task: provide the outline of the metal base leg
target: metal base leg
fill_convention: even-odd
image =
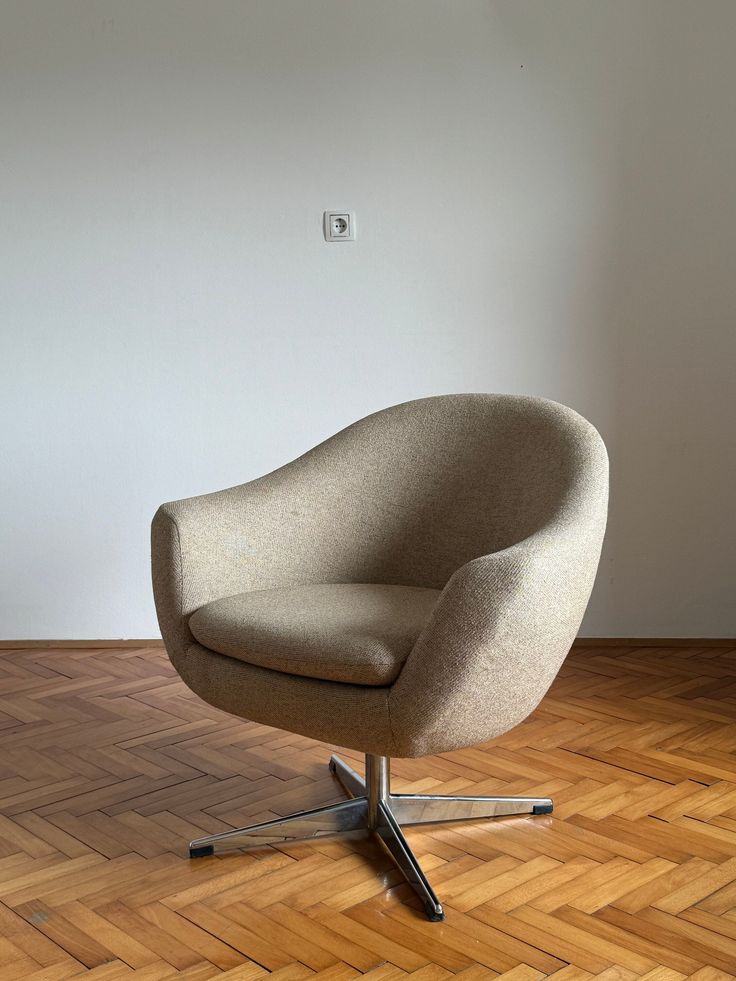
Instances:
[[[252,847],[267,844],[281,844],[295,840],[359,832],[374,833],[391,854],[396,864],[419,897],[429,919],[435,921],[444,920],[444,911],[401,829],[401,824],[419,824],[526,814],[531,815],[551,813],[554,806],[549,798],[515,798],[509,797],[390,794],[389,761],[386,757],[366,756],[366,780],[334,754],[328,765],[351,799],[249,827],[200,838],[190,842],[190,858],[214,855],[216,849]]]
[[[379,803],[379,819],[375,832],[387,848],[406,879],[418,895],[423,904],[426,914],[431,921],[440,921],[444,919],[444,910],[392,813],[386,803]]]
[[[289,816],[244,828],[217,834],[194,840],[190,844],[190,857],[195,858],[213,854],[216,846],[221,845],[230,848],[252,847],[260,845],[282,843],[295,840],[326,836],[367,829],[367,801],[362,797],[302,812],[297,812]]]
[[[392,794],[389,798],[390,807],[397,821],[402,824],[420,824],[527,814],[552,813],[553,805],[550,798],[530,798],[466,796],[414,795]]]

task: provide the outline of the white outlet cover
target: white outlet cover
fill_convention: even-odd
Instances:
[[[325,240],[329,242],[338,241],[354,241],[356,232],[355,213],[344,211],[325,211],[323,215],[323,228]]]

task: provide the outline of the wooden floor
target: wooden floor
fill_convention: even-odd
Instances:
[[[553,795],[555,814],[407,831],[448,912],[444,924],[429,924],[380,846],[368,841],[321,841],[189,862],[187,839],[341,798],[326,765],[330,747],[261,726],[240,722],[209,708],[186,690],[159,649],[3,651],[0,666],[0,979],[221,979],[348,979],[363,975],[375,981],[503,978],[510,981],[642,978],[712,980],[736,977],[736,650],[619,648],[575,649],[548,697],[528,722],[492,744],[435,758],[394,762],[395,790]]]

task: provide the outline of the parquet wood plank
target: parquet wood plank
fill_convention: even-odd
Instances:
[[[687,938],[699,948],[713,952],[708,955],[716,964],[714,955],[732,967],[736,967],[736,928],[736,924],[729,928],[727,918],[718,917],[718,929],[713,929],[711,920],[706,916],[706,926],[697,918],[697,911],[687,911],[696,915],[677,916],[652,908],[644,912],[642,918],[654,925],[656,930],[670,930],[674,935]]]
[[[68,921],[75,924],[88,936],[93,937],[122,962],[132,968],[144,967],[159,962],[159,956],[142,944],[132,935],[104,918],[81,902],[74,900],[58,907],[58,912]]]
[[[718,951],[683,938],[672,930],[661,926],[656,929],[643,917],[636,917],[611,907],[598,911],[596,916],[608,926],[627,933],[627,941],[631,946],[654,954],[660,958],[664,964],[680,970],[693,972],[703,966],[736,967],[736,961],[732,957],[724,966],[723,959]],[[614,935],[604,929],[603,935]],[[656,937],[656,941],[652,942],[651,937]],[[638,942],[631,938],[641,938]],[[619,931],[614,934],[620,936]]]
[[[512,935],[485,921],[480,923],[471,917],[480,907],[466,915],[452,910],[442,936],[443,942],[458,952],[472,955],[477,962],[503,973],[522,963],[550,974],[562,965],[564,960],[544,949],[540,949],[532,940]],[[415,923],[416,930],[425,936],[432,936],[431,925],[425,920],[410,919],[410,909],[396,904],[387,912],[401,923]]]
[[[561,962],[568,962],[592,973],[599,973],[612,965],[613,958],[580,943],[578,938],[571,938],[570,931],[561,926],[554,918],[549,918],[550,923],[543,920],[535,922],[531,917],[543,915],[525,906],[517,909],[511,914],[506,914],[483,905],[469,912],[469,916],[522,943],[536,947]],[[524,922],[519,918],[525,914]]]
[[[611,904],[627,913],[636,913],[654,903],[658,898],[668,895],[679,888],[682,883],[687,883],[709,869],[717,868],[714,864],[698,858],[694,858],[680,865],[675,864],[671,869],[660,876],[638,886],[631,891],[613,899]]]
[[[202,929],[210,933],[243,954],[249,959],[271,971],[273,971],[294,963],[293,956],[275,947],[252,931],[246,928],[219,912],[203,904],[196,903],[180,910],[180,914]]]
[[[373,929],[342,913],[333,910],[320,904],[316,904],[309,909],[309,915],[315,919],[328,929],[371,950],[383,959],[409,972],[425,966],[429,963],[429,958],[422,952],[414,950],[402,943],[393,941],[390,937],[378,933]]]
[[[655,858],[641,865],[636,865],[617,876],[611,881],[601,884],[596,890],[588,890],[567,904],[573,908],[586,913],[593,913],[605,906],[611,905],[617,898],[628,893],[639,885],[644,885],[678,866],[661,858]]]
[[[735,981],[736,958],[736,650],[704,647],[575,646],[549,694],[528,721],[489,744],[422,760],[395,760],[394,789],[405,792],[554,795],[553,815],[408,828],[407,835],[448,911],[445,924],[429,924],[391,859],[372,840],[319,840],[190,862],[185,845],[189,838],[342,798],[325,765],[332,746],[225,716],[188,693],[159,647],[0,650],[0,981],[119,981],[315,979],[338,981],[364,976],[374,981],[502,978],[506,981],[636,981]],[[360,772],[364,761],[352,750],[343,755]]]
[[[592,870],[599,867],[597,863],[582,856],[578,856],[563,864],[558,864],[548,872],[539,874],[532,879],[506,892],[491,898],[487,905],[502,912],[508,912],[520,906],[531,903],[535,900],[548,894],[556,894],[558,889],[571,881],[585,879]]]
[[[418,929],[412,916],[411,921],[397,919],[390,915],[391,909],[387,913],[373,908],[367,904],[361,904],[350,911],[350,916],[379,934],[384,935],[404,944],[411,940],[411,946],[424,952],[434,964],[454,973],[473,966],[475,961],[465,952],[455,949],[435,934]]]
[[[688,977],[688,981],[732,981],[733,975],[729,973],[721,971],[715,968],[709,966],[699,970]]]
[[[95,911],[102,917],[108,920],[116,927],[134,937],[144,946],[175,968],[182,969],[196,965],[202,960],[200,953],[193,947],[188,946],[178,938],[174,938],[165,930],[150,922],[139,911],[129,908],[120,900],[100,907]]]
[[[22,979],[42,968],[40,963],[16,946],[7,938],[0,936],[0,961],[3,976],[7,977],[7,981],[15,981],[15,979]]]
[[[368,972],[376,963],[378,957],[375,953],[345,937],[340,937],[310,917],[281,903],[276,903],[268,908],[268,914],[271,919],[287,928],[295,935],[333,951],[340,960],[362,973]]]
[[[660,910],[671,913],[679,913],[711,895],[723,886],[730,884],[736,880],[736,858],[706,871],[668,895],[659,899],[651,905]]]
[[[53,942],[82,964],[91,968],[108,962],[114,959],[114,955],[97,940],[87,934],[72,922],[64,917],[59,910],[54,910],[37,900],[18,905],[16,912]]]
[[[322,947],[309,938],[294,933],[286,926],[270,918],[267,914],[239,904],[221,909],[222,915],[247,928],[277,948],[290,954],[297,960],[316,971],[323,970],[334,965],[339,960],[328,948]]]

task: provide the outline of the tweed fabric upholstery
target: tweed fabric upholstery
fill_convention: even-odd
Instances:
[[[245,592],[204,605],[190,617],[189,628],[201,645],[219,653],[274,670],[292,674],[359,685],[389,685],[395,680],[439,597],[440,591],[417,587],[375,584],[311,584],[301,586]]]
[[[180,675],[188,686],[216,708],[253,721],[360,751],[383,755],[390,742],[390,721],[388,709],[389,687],[358,686],[304,677],[266,669],[214,652],[195,643],[188,646],[183,657],[175,661]]]
[[[392,756],[417,756],[450,750],[492,738],[523,720],[545,694],[577,632],[594,580],[606,521],[608,478],[606,450],[596,430],[575,412],[556,403],[531,397],[480,394],[443,396],[406,403],[368,416],[271,474],[228,490],[162,505],[154,518],[152,532],[153,582],[159,622],[169,655],[183,678],[202,698],[236,715],[363,751]],[[370,583],[431,588],[442,592],[394,682],[378,687],[306,678],[253,665],[207,650],[195,641],[188,618],[207,603],[251,591],[311,584]]]

